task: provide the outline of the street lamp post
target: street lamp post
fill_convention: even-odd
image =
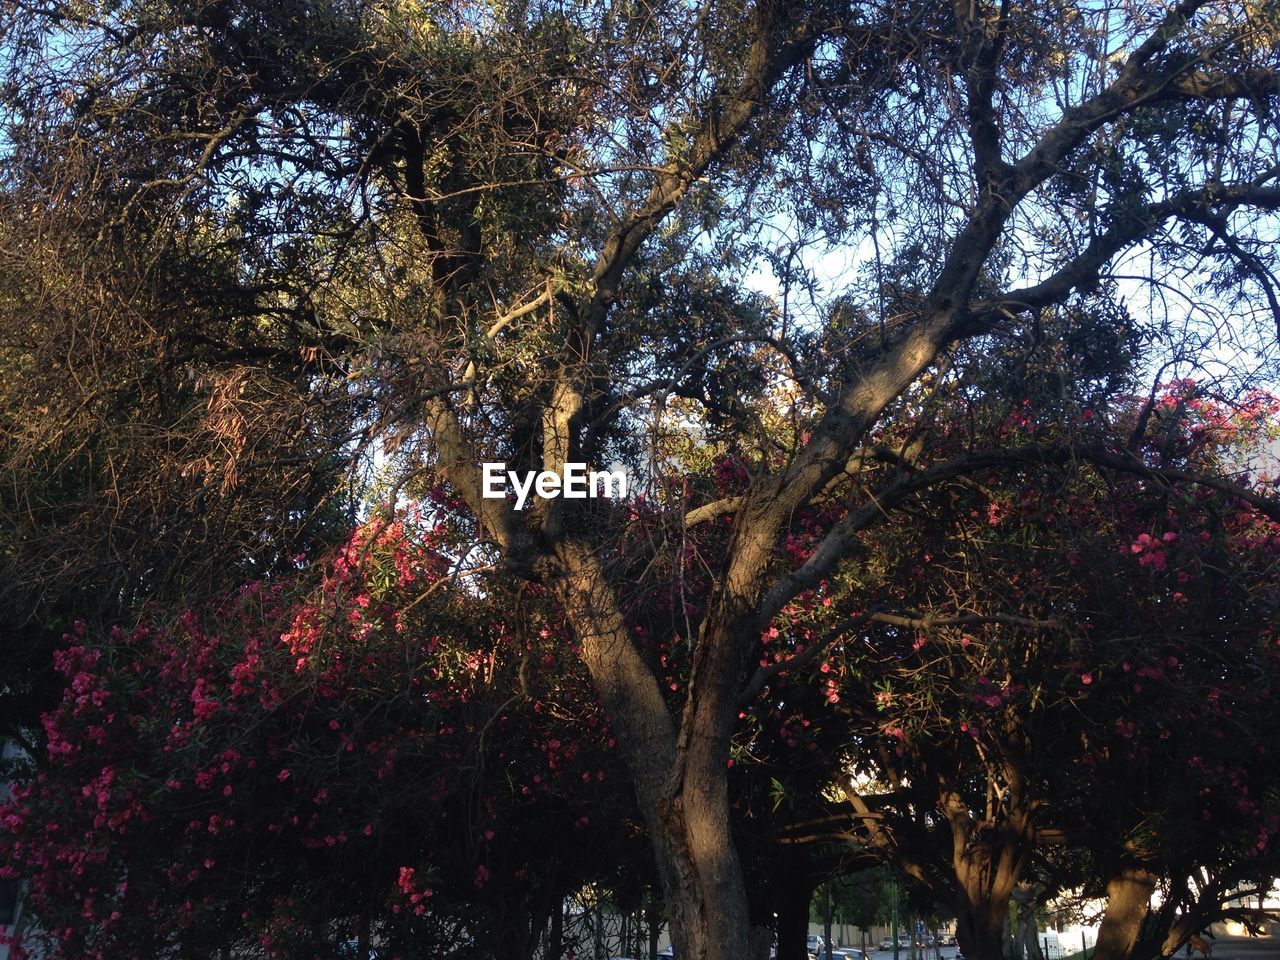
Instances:
[[[896,878],[893,883],[892,906],[892,925],[893,947],[893,960],[899,960],[899,953],[900,949],[899,940],[898,894],[898,886]]]

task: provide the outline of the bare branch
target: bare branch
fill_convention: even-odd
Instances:
[[[1201,222],[1207,218],[1220,219],[1224,212],[1244,206],[1273,210],[1280,209],[1280,189],[1243,184],[1227,186],[1212,185],[1152,204],[1128,216],[1091,240],[1087,248],[1040,283],[1014,291],[997,301],[974,304],[975,324],[982,325],[982,317],[1003,310],[1020,310],[1033,309],[1060,302],[1075,290],[1092,287],[1096,284],[1106,263],[1119,252],[1139,240],[1152,234],[1169,219],[1179,218]]]

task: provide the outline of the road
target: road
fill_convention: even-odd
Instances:
[[[1280,938],[1274,937],[1233,937],[1222,935],[1212,941],[1212,960],[1280,960]]]
[[[1222,935],[1213,940],[1212,960],[1280,960],[1280,937],[1234,937]],[[868,950],[868,960],[893,960],[893,950]],[[955,960],[957,950],[953,947],[942,947],[941,952],[941,960]],[[934,949],[929,948],[921,960],[935,960]],[[906,949],[900,951],[899,960],[909,960],[910,954]],[[1177,960],[1185,960],[1185,953],[1181,953]],[[1197,952],[1193,960],[1203,960]]]

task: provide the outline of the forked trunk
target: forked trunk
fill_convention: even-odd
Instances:
[[[741,960],[752,955],[753,935],[744,879],[732,836],[729,813],[727,763],[741,674],[742,645],[734,642],[727,615],[708,616],[695,655],[689,686],[699,694],[687,700],[678,733],[653,674],[636,649],[614,597],[594,557],[572,543],[560,545],[560,558],[569,575],[557,585],[570,623],[580,641],[583,659],[610,719],[635,789],[653,848],[677,957],[701,960]]]
[[[994,864],[991,850],[979,852],[957,873],[963,884],[960,901],[956,903],[957,925],[957,940],[965,960],[1003,960],[1011,898],[1020,872],[1021,857],[1012,856],[1007,849],[1002,851]]]
[[[962,954],[968,960],[1003,960],[1004,935],[1007,900],[1003,904],[987,903],[986,909],[974,910],[967,907],[957,910],[957,940]]]
[[[1012,896],[1022,878],[1034,833],[1030,819],[1019,799],[1022,795],[1020,774],[1015,768],[1006,768],[1005,775],[1008,786],[1004,822],[995,828],[982,827],[956,791],[945,792],[941,803],[951,822],[956,890],[957,939],[966,960],[1003,960]]]

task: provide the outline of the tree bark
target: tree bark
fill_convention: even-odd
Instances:
[[[1009,899],[1007,895],[991,897],[967,895],[956,905],[957,923],[957,941],[966,960],[1003,960],[1003,948],[1005,940],[1005,922],[1008,916]]]
[[[1040,943],[1038,926],[1033,908],[1026,904],[1020,904],[1017,924],[1018,932],[1018,940],[1021,956],[1026,960],[1046,960]]]
[[[556,550],[564,575],[556,585],[569,622],[581,646],[581,654],[606,709],[632,779],[653,847],[677,956],[709,960],[735,960],[748,955],[751,927],[746,888],[730,827],[727,762],[746,645],[735,641],[731,625],[735,620],[722,609],[707,616],[695,655],[690,683],[700,696],[687,698],[678,735],[656,681],[634,645],[616,599],[594,555],[579,545],[563,541]]]
[[[1108,898],[1092,960],[1130,960],[1141,938],[1143,925],[1150,911],[1150,900],[1157,883],[1157,875],[1141,864],[1128,864],[1107,885]]]
[[[751,929],[748,960],[769,960],[772,941],[773,931],[768,927],[754,925]]]
[[[1046,960],[1040,944],[1038,926],[1036,918],[1036,907],[1043,894],[1043,888],[1033,884],[1019,884],[1013,891],[1012,898],[1016,906],[1016,924],[1011,942],[1011,960]]]

